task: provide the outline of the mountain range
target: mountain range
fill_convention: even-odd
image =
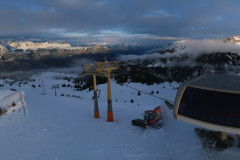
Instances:
[[[126,61],[139,62],[148,66],[158,67],[187,66],[191,67],[208,65],[225,67],[234,66],[240,66],[240,36],[235,36],[225,39],[209,39],[193,40],[187,39],[173,42],[165,48],[154,50],[147,49],[136,45],[132,45],[121,43],[110,46],[100,45],[102,46],[73,46],[69,43],[65,42],[55,42],[51,41],[47,42],[17,41],[0,41],[0,68],[14,70],[18,68],[35,68],[32,66],[37,66],[37,68],[53,66],[63,66],[71,63],[75,60],[80,58],[97,59],[102,61],[104,57],[108,57],[108,60],[117,59],[117,60]],[[119,55],[123,56],[118,57]]]
[[[119,56],[119,60],[125,62],[121,65],[120,72],[123,74],[119,74],[116,78],[119,83],[123,83],[131,81],[134,82],[138,82],[150,84],[157,83],[162,83],[167,81],[171,82],[174,81],[181,82],[209,72],[224,73],[232,73],[234,74],[239,72],[240,62],[240,36],[234,36],[229,38],[223,39],[214,39],[192,40],[186,40],[176,41],[170,44],[165,48],[159,49],[140,55],[135,55],[133,54],[129,55]]]
[[[154,51],[146,57],[150,61],[155,65],[171,66],[175,65],[182,66],[195,66],[208,64],[213,66],[220,65],[224,66],[233,65],[240,65],[240,36],[234,36],[229,38],[223,39],[213,39],[191,40],[186,40],[176,41],[170,44],[166,48]],[[142,60],[146,60],[146,58]]]
[[[36,55],[37,57],[49,55],[53,55],[57,54],[59,56],[66,55],[64,56],[70,55],[68,56],[75,55],[89,53],[107,53],[110,49],[106,46],[89,46],[91,47],[71,46],[69,43],[65,42],[40,42],[22,41],[9,41],[5,42],[0,42],[0,57],[1,57],[6,54],[31,54],[29,55],[34,56]]]

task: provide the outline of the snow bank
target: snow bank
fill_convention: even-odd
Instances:
[[[7,113],[7,114],[13,112],[13,111],[21,108],[26,106],[26,104],[24,100],[24,92],[16,92],[9,90],[0,90],[0,107],[4,109],[6,109]],[[13,104],[14,102],[14,106]]]

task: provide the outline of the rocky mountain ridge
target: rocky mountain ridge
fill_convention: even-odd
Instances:
[[[150,84],[157,83],[162,83],[167,81],[171,82],[173,81],[182,82],[191,79],[195,77],[209,72],[224,73],[230,73],[232,74],[239,73],[240,63],[240,43],[239,45],[240,36],[234,36],[229,38],[223,39],[215,39],[193,40],[186,40],[176,41],[170,44],[165,48],[156,50],[147,54],[139,55],[128,55],[119,57],[120,60],[126,62],[125,64],[122,64],[120,70],[122,74],[118,74],[117,80],[119,83],[132,82],[138,82]]]
[[[234,36],[229,38],[223,39],[214,39],[192,40],[186,40],[176,41],[168,45],[168,47],[163,49],[159,50],[153,52],[155,59],[153,63],[155,65],[165,65],[169,66],[178,65],[190,65],[188,66],[195,65],[203,65],[207,64],[214,65],[240,65],[240,36]]]
[[[36,52],[39,50],[60,50],[79,51],[79,54],[87,52],[94,53],[106,52],[110,49],[106,46],[91,46],[87,47],[77,46],[73,46],[69,43],[65,42],[51,42],[53,41],[45,42],[41,42],[23,41],[9,41],[5,42],[0,42],[0,53],[1,55],[5,53],[28,53],[31,51]]]
[[[74,48],[68,43],[64,42],[35,42],[35,43],[31,41],[11,41],[7,42],[8,45],[13,48],[25,50],[31,49],[30,50],[44,49],[48,48],[50,49],[59,48],[63,48],[61,49],[65,48],[70,49]]]
[[[236,35],[238,36],[233,36],[229,38],[224,39],[223,41],[225,42],[229,41],[238,45],[240,45],[240,35]]]
[[[69,57],[74,55],[89,54],[97,54],[99,53],[104,54],[109,52],[109,47],[105,46],[92,46],[88,47],[76,46],[71,46],[70,43],[64,42],[41,42],[21,41],[8,41],[6,42],[0,42],[0,61],[11,61],[17,58],[30,59],[28,58],[34,59],[38,59],[45,58],[48,56],[55,57],[53,56],[60,57]]]
[[[0,55],[1,55],[7,52],[7,48],[3,45],[0,43]]]
[[[110,49],[106,46],[91,46],[87,47],[77,46],[72,46],[66,42],[42,42],[20,41],[9,41],[5,42],[1,41],[0,44],[0,66],[3,70],[8,71],[12,71],[20,69],[27,69],[25,70],[34,69],[38,69],[52,67],[67,67],[71,65],[78,59],[84,58],[103,57],[110,53]],[[103,59],[105,58],[100,58]]]
[[[10,71],[14,71],[18,69],[27,69],[25,70],[34,69],[39,69],[53,67],[68,67],[74,65],[83,59],[90,59],[94,61],[103,61],[105,56],[109,60],[114,60],[117,56],[117,55],[121,54],[125,55],[134,53],[141,54],[148,50],[148,48],[144,48],[136,45],[130,45],[122,43],[109,46],[100,45],[82,46],[73,46],[69,43],[65,42],[55,42],[51,41],[47,42],[18,41],[0,41],[0,66],[3,70]]]

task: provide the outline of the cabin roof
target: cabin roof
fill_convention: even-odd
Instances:
[[[240,76],[235,75],[219,74],[212,73],[210,74],[206,74],[202,76],[196,78],[188,82],[187,84],[189,84],[188,86],[210,90],[214,90],[226,92],[240,93]]]

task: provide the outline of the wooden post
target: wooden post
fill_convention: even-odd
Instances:
[[[52,89],[54,89],[55,93],[54,94],[56,97],[57,95],[56,89],[58,88],[58,85],[54,85],[53,84]],[[43,84],[43,88],[44,90],[44,86]]]
[[[224,148],[228,148],[227,135],[227,133],[225,132],[221,132],[220,139],[220,146]]]
[[[110,69],[107,73],[108,87],[108,105],[107,118],[107,122],[114,122],[113,118],[112,103],[111,88],[111,83],[110,85],[111,78]]]
[[[221,135],[220,140],[222,141],[226,141],[227,139],[227,133],[225,132],[221,132]]]
[[[99,118],[99,114],[98,103],[97,95],[96,82],[96,75],[94,72],[93,77],[93,81],[94,95],[94,118]]]
[[[238,139],[238,147],[240,147],[240,135],[239,134],[237,135]]]

